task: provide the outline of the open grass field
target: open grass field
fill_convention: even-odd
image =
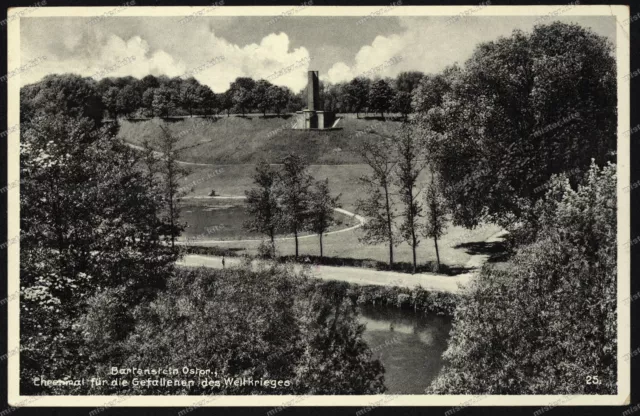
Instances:
[[[468,271],[467,264],[473,254],[482,247],[482,241],[499,231],[499,227],[488,225],[472,230],[468,230],[461,227],[450,227],[439,242],[439,247],[441,262],[450,268],[458,268],[460,273]],[[360,243],[359,239],[362,235],[360,228],[348,232],[328,235],[323,238],[325,256],[340,259],[352,259],[388,262],[388,247],[384,245],[368,245]],[[209,244],[203,243],[204,246],[214,246],[231,250],[239,254],[256,255],[259,242],[226,242],[224,243]],[[419,265],[435,261],[436,257],[433,240],[422,238],[417,254]],[[299,239],[300,256],[308,255],[313,256],[319,255],[319,243],[317,237]],[[411,263],[412,253],[408,244],[403,243],[393,249],[396,262]],[[293,240],[283,240],[275,242],[279,256],[292,256],[295,252],[295,244]],[[201,244],[195,241],[194,245]]]
[[[208,196],[213,189],[220,196],[239,196],[252,187],[252,176],[255,170],[255,164],[239,164],[237,165],[193,166],[188,167],[191,173],[183,179],[181,187],[183,191],[187,192],[187,196]],[[358,177],[369,174],[369,166],[362,164],[353,165],[312,165],[309,170],[310,174],[317,180],[329,179],[329,185],[333,195],[341,194],[340,200],[342,207],[350,211],[354,211],[356,200],[364,194],[358,182]]]
[[[340,122],[343,130],[327,132],[309,132],[286,130],[290,122],[287,118],[237,117],[232,116],[218,119],[187,118],[166,123],[171,132],[180,138],[179,147],[184,148],[179,156],[182,161],[210,164],[186,166],[190,173],[183,180],[181,189],[189,197],[210,195],[212,190],[219,196],[242,196],[251,186],[256,163],[262,156],[272,163],[277,163],[289,151],[304,155],[311,164],[309,172],[317,180],[328,178],[332,194],[340,196],[340,206],[351,212],[356,212],[356,201],[366,195],[357,179],[371,171],[354,150],[366,139],[391,134],[400,122],[346,117]],[[474,230],[451,226],[439,242],[441,260],[446,266],[464,271],[469,260],[484,240],[500,230],[497,226],[482,226]],[[338,259],[381,262],[388,262],[388,247],[384,245],[367,245],[359,242],[363,230],[358,229],[348,232],[324,236],[324,255]],[[146,139],[151,141],[160,134],[159,120],[131,122],[122,120],[120,134],[129,143],[140,144]],[[193,239],[190,244],[228,248],[238,253],[257,254],[258,242],[203,243]],[[422,264],[434,262],[436,258],[434,242],[423,237],[418,250],[418,262]],[[231,228],[220,227],[217,231],[224,234],[220,239],[256,238],[243,231],[238,223],[242,219],[239,214]],[[301,255],[319,255],[319,248],[317,237],[299,239]],[[402,243],[394,249],[396,262],[411,262],[412,254],[408,244]],[[283,256],[294,255],[295,247],[293,239],[277,242],[278,253]],[[419,182],[427,183],[428,178],[426,170]],[[349,220],[340,219],[346,225]]]
[[[243,227],[243,223],[251,218],[246,211],[246,206],[243,200],[239,199],[232,200],[228,199],[186,199],[181,202],[181,221],[187,225],[182,235],[183,239],[188,239],[195,243],[199,240],[227,240],[260,239],[262,235],[247,230]],[[329,232],[347,228],[359,224],[357,219],[340,212],[334,212],[333,222],[329,227]],[[284,229],[277,232],[278,237],[285,237],[290,236]],[[302,233],[299,235],[307,235],[310,233]]]

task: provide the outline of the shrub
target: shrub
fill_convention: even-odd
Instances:
[[[519,248],[509,267],[502,269],[485,266],[467,295],[462,298],[455,313],[449,346],[444,356],[446,362],[444,370],[431,386],[431,393],[454,394],[616,394],[616,170],[613,164],[600,169],[593,164],[582,184],[574,191],[566,181],[562,187],[554,187],[539,206],[540,218],[533,242]],[[588,376],[598,376],[601,384],[587,383]]]
[[[347,295],[346,285],[330,282],[319,282],[297,274],[289,266],[260,264],[256,269],[245,263],[244,267],[221,270],[205,269],[177,269],[174,276],[167,282],[167,288],[150,301],[146,301],[130,311],[123,308],[119,289],[109,290],[95,296],[88,301],[88,311],[79,321],[76,332],[85,342],[77,351],[89,358],[73,377],[107,377],[110,367],[164,368],[189,366],[217,371],[218,376],[209,375],[210,380],[232,378],[289,380],[292,385],[276,388],[241,385],[223,385],[219,387],[202,387],[198,378],[181,374],[171,375],[170,379],[195,380],[197,385],[190,387],[166,387],[104,386],[73,389],[76,394],[255,394],[375,394],[383,392],[383,367],[373,356],[362,336],[364,327],[358,323],[355,305]],[[64,394],[70,390],[58,389],[55,394]]]

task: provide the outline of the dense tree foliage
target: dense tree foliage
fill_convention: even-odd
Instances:
[[[520,246],[508,269],[485,267],[457,308],[449,347],[444,356],[446,362],[444,370],[432,386],[432,392],[448,394],[616,394],[616,296],[617,255],[616,222],[616,165],[599,168],[593,163],[578,189],[571,188],[569,176],[563,174],[553,177],[551,187],[534,208],[536,224],[528,224],[530,243]]]
[[[36,113],[45,114],[63,114],[70,117],[79,118],[85,118],[93,122],[96,126],[100,124],[103,118],[104,106],[100,92],[95,82],[73,75],[49,75],[38,83],[25,86],[21,90],[20,105],[21,121],[30,120]]]
[[[76,76],[51,76],[41,83],[24,87],[22,105],[28,110],[21,114],[21,227],[22,231],[20,272],[21,294],[21,371],[27,390],[33,388],[32,377],[44,375],[50,378],[63,378],[75,369],[87,365],[86,357],[75,354],[82,342],[73,329],[74,319],[86,309],[86,299],[96,291],[118,287],[123,290],[122,302],[127,305],[135,304],[152,291],[164,285],[164,280],[171,271],[178,254],[167,245],[167,226],[162,217],[162,195],[159,187],[149,187],[149,174],[138,162],[138,155],[116,138],[116,127],[92,118],[103,112],[94,81]],[[43,105],[43,97],[50,99],[52,105]]]
[[[389,110],[392,104],[394,93],[390,85],[386,81],[381,79],[373,82],[369,91],[368,102],[369,110],[373,112],[379,112],[381,117],[384,117],[384,112]]]
[[[512,36],[481,44],[462,68],[451,68],[441,74],[424,78],[414,95],[414,105],[424,126],[439,149],[436,164],[445,185],[445,191],[457,223],[472,226],[486,218],[508,227],[543,195],[539,190],[554,173],[568,172],[574,185],[586,172],[593,157],[600,166],[612,158],[611,151],[615,150],[616,107],[615,62],[610,44],[607,40],[580,26],[555,22],[548,25],[536,26],[530,34],[515,31]]]
[[[79,351],[92,362],[92,369],[78,369],[88,377],[106,376],[116,360],[123,367],[165,368],[169,366],[211,369],[219,374],[200,377],[180,374],[168,378],[196,381],[193,387],[166,387],[112,386],[65,388],[66,393],[118,394],[192,394],[374,394],[384,392],[382,366],[373,356],[361,335],[365,327],[357,322],[355,304],[347,294],[346,286],[333,283],[319,283],[282,266],[271,266],[253,270],[248,266],[224,270],[199,269],[178,271],[153,301],[142,302],[133,308],[124,308],[117,289],[97,293],[88,300],[88,312],[80,319],[77,329],[86,343]],[[224,384],[224,379],[259,379],[289,381],[281,387]],[[222,380],[221,387],[203,387],[201,381],[207,378]]]
[[[104,115],[115,120],[119,117],[134,118],[142,117],[207,116],[225,112],[229,115],[234,112],[244,115],[256,110],[266,115],[269,111],[279,115],[283,112],[294,112],[306,108],[305,89],[295,94],[287,87],[275,85],[264,79],[255,80],[248,77],[238,77],[225,92],[216,93],[193,77],[173,77],[148,75],[140,79],[132,77],[104,78],[94,83],[94,89],[98,96],[91,99],[95,114],[91,115],[92,120],[100,120]],[[421,71],[402,72],[394,79],[389,78],[373,80],[361,77],[348,82],[332,84],[320,81],[320,103],[325,111],[342,112],[376,112],[380,113],[389,112],[400,113],[405,119],[413,112],[412,95],[425,75]],[[54,77],[23,89],[23,94],[37,95],[36,89],[45,82],[57,82]],[[37,102],[42,105],[51,105],[49,99],[54,97],[40,97]],[[23,107],[23,111],[30,110]]]

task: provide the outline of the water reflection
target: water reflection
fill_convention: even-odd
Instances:
[[[422,394],[441,369],[443,364],[441,356],[447,346],[448,335],[451,328],[451,318],[447,317],[417,313],[412,310],[405,310],[393,307],[384,307],[367,305],[360,307],[359,321],[367,326],[363,336],[371,348],[376,358],[380,359],[386,370],[385,377],[385,384],[390,394]]]

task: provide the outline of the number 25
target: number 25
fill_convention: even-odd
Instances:
[[[590,385],[591,384],[600,384],[599,379],[598,381],[598,376],[587,376],[586,379],[586,384]]]

